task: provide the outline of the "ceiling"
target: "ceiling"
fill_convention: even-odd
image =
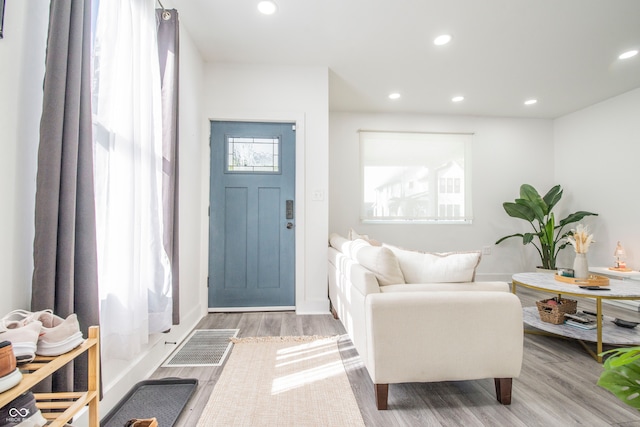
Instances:
[[[265,16],[256,11],[257,0],[172,0],[170,5],[178,10],[181,24],[192,37],[206,62],[298,66],[323,66],[329,68],[330,111],[426,113],[538,118],[556,118],[633,89],[640,87],[640,55],[623,61],[617,55],[631,49],[640,49],[640,0],[275,0],[279,8],[275,15]],[[444,33],[452,34],[454,40],[445,46],[433,45],[434,37]],[[451,100],[456,95],[464,95],[465,101],[454,104]],[[392,92],[399,92],[402,96],[394,101],[387,97]],[[537,104],[525,106],[524,100],[536,98]]]

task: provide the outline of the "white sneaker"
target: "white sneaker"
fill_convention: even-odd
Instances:
[[[31,362],[35,357],[39,337],[42,325],[40,321],[34,321],[24,325],[20,321],[2,320],[0,323],[0,341],[8,341],[12,343],[13,351],[16,357],[18,364]]]
[[[34,322],[39,321],[42,325],[39,340],[38,339],[36,354],[44,356],[57,356],[66,353],[79,346],[84,341],[75,312],[64,319],[53,314],[51,310],[45,310],[43,311],[34,313]]]
[[[35,354],[43,356],[57,356],[65,353],[79,346],[84,340],[80,330],[78,321],[75,313],[70,315],[65,319],[53,314],[52,310],[49,309],[37,312],[31,312],[24,310],[15,310],[3,318],[3,322],[7,324],[14,322],[23,328],[28,325],[34,323],[40,323],[40,329]]]
[[[0,378],[0,393],[10,389],[20,383],[23,377],[20,371],[16,368],[13,372],[7,375]]]

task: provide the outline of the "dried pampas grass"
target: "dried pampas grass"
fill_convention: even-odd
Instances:
[[[573,245],[576,253],[587,253],[589,248],[590,244],[594,242],[592,234],[589,234],[587,227],[582,225],[583,224],[578,224],[575,230],[573,228],[571,231],[571,235],[567,237],[568,242]]]

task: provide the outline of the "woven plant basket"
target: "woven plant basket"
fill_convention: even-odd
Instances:
[[[548,303],[554,298],[539,301],[535,301],[537,306],[541,320],[548,323],[557,324],[561,324],[565,322],[564,315],[567,314],[575,314],[577,311],[577,301],[575,300],[561,298],[557,305],[552,305]]]

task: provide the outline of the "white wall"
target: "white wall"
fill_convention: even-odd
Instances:
[[[203,193],[201,211],[205,213],[208,205],[209,159],[209,120],[234,120],[293,121],[297,123],[296,142],[296,309],[299,314],[326,313],[328,309],[326,259],[328,212],[328,69],[324,67],[300,67],[223,64],[207,64],[204,88],[202,144],[204,148],[202,176],[207,188]],[[312,200],[313,192],[322,194],[321,200]],[[206,213],[203,218],[203,230],[208,230]],[[201,261],[207,263],[208,252]]]
[[[206,278],[203,278],[203,266],[206,273],[206,264],[202,265],[201,259],[202,243],[206,249],[207,238],[202,235],[200,224],[203,211],[199,209],[201,205],[202,179],[201,159],[203,155],[203,147],[201,143],[203,136],[201,130],[202,88],[204,84],[204,62],[185,29],[181,29],[180,52],[180,82],[179,121],[180,131],[179,150],[180,162],[179,166],[180,234],[180,313],[188,314],[196,307],[201,317],[205,315],[207,307],[206,300],[201,298],[201,292],[206,290]]]
[[[543,120],[429,115],[336,113],[330,114],[330,231],[345,235],[350,228],[382,241],[418,250],[440,251],[472,250],[490,246],[492,255],[484,255],[478,271],[479,279],[508,278],[514,272],[532,270],[537,264],[537,253],[532,246],[524,246],[515,239],[494,246],[495,241],[502,236],[527,230],[523,221],[511,218],[503,210],[502,203],[518,197],[520,184],[529,183],[545,193],[554,183],[553,124],[551,120]],[[472,145],[473,224],[469,225],[400,225],[360,224],[359,129],[366,130],[443,132],[471,132],[475,134]]]
[[[640,181],[640,88],[555,120],[554,127],[555,155],[555,178],[565,189],[567,206],[571,211],[584,210],[598,213],[599,217],[591,217],[586,221],[593,233],[596,241],[588,253],[589,266],[612,266],[614,261],[613,254],[617,241],[621,241],[628,254],[627,265],[635,270],[640,269],[640,199],[638,189]],[[574,256],[571,250],[564,252],[566,264],[571,265]]]
[[[0,198],[2,205],[0,212],[0,297],[0,316],[16,308],[28,309],[30,304],[34,226],[35,186],[37,149],[39,137],[39,124],[41,113],[45,50],[48,22],[48,2],[32,0],[6,0],[4,21],[4,38],[0,40],[0,142],[2,149],[0,160]]]

